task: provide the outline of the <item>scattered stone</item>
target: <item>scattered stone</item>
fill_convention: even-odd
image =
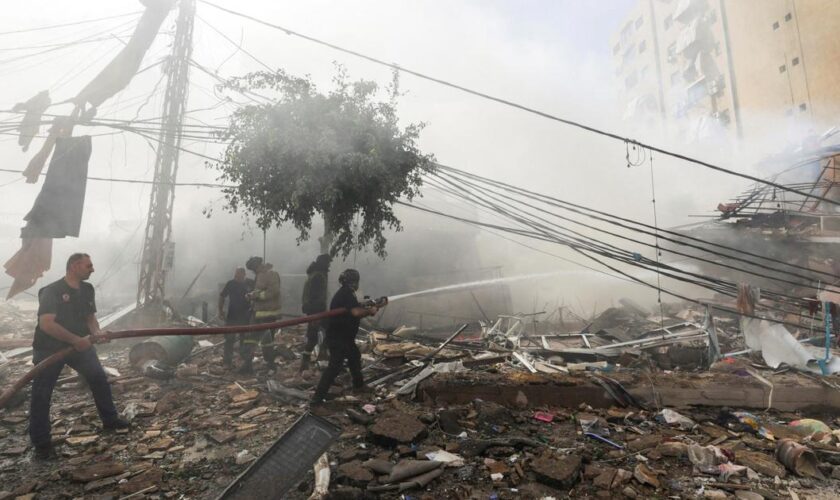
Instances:
[[[729,496],[724,491],[717,489],[706,489],[704,492],[704,498],[713,499],[725,499]]]
[[[562,489],[570,489],[578,480],[580,475],[581,463],[581,457],[577,455],[557,456],[551,452],[546,452],[538,458],[530,462],[530,466],[541,483],[554,487]]]
[[[13,446],[3,449],[0,454],[7,456],[17,456],[25,453],[28,448],[28,445],[19,445],[17,446]]]
[[[125,471],[125,466],[121,464],[113,462],[105,462],[85,467],[79,468],[70,472],[70,479],[77,482],[88,482],[121,474]]]
[[[248,411],[238,417],[241,419],[246,420],[252,419],[259,416],[264,414],[268,412],[268,407],[258,407]]]
[[[766,455],[760,452],[756,452],[739,450],[736,454],[735,460],[737,464],[745,466],[759,473],[772,477],[778,477],[782,478],[786,477],[786,469],[773,458]]]
[[[642,463],[636,465],[632,476],[641,484],[647,484],[658,489],[660,485],[656,472],[651,469]]]
[[[374,480],[374,476],[369,469],[365,467],[361,461],[357,460],[353,460],[353,461],[342,464],[338,467],[338,474],[337,481],[355,486],[363,487],[366,486],[369,482]]]
[[[686,456],[688,447],[686,444],[678,442],[665,442],[657,446],[656,450],[663,456],[680,458]]]
[[[154,451],[164,451],[171,447],[174,443],[174,439],[168,437],[164,437],[152,443],[148,446],[149,450]]]
[[[610,489],[616,489],[620,486],[626,483],[633,477],[633,473],[625,469],[617,469],[613,482]]]
[[[657,435],[648,435],[632,441],[626,442],[626,448],[633,452],[638,452],[647,449],[654,448],[659,445],[661,441],[661,437]]]
[[[225,444],[234,440],[235,438],[235,433],[231,432],[223,431],[219,431],[213,433],[209,436],[211,440],[220,445]]]
[[[736,498],[740,500],[764,500],[764,497],[760,494],[750,491],[742,490],[738,490],[734,493]]]
[[[622,494],[626,497],[629,498],[634,499],[638,498],[638,494],[636,492],[632,487],[628,486],[622,490]]]
[[[443,410],[438,413],[438,422],[441,429],[444,432],[451,435],[458,435],[464,430],[458,421],[459,417],[459,412],[455,410]]]
[[[608,468],[599,475],[593,480],[593,485],[598,488],[607,490],[611,489],[617,472],[617,470],[613,468]]]
[[[65,442],[69,445],[74,446],[83,446],[94,443],[98,440],[99,436],[97,435],[88,435],[86,436],[73,436],[66,438]]]
[[[411,415],[397,411],[389,411],[380,416],[374,424],[369,430],[371,440],[383,446],[394,447],[400,444],[406,444],[418,442],[427,436],[427,428],[418,419]]]
[[[256,399],[260,395],[259,391],[254,390],[250,390],[240,394],[233,396],[232,401],[233,403],[237,403],[251,400]]]
[[[159,468],[153,467],[133,477],[125,483],[121,484],[119,489],[123,494],[128,495],[141,491],[145,491],[149,493],[156,491],[163,478],[163,471]]]

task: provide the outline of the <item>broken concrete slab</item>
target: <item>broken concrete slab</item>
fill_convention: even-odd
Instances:
[[[82,482],[86,483],[92,481],[121,474],[125,471],[125,465],[113,462],[104,462],[97,464],[76,469],[70,472],[69,476],[71,480],[78,482]]]
[[[412,415],[393,410],[383,414],[377,418],[376,422],[370,427],[369,434],[372,440],[384,446],[394,447],[400,444],[409,444],[418,442],[427,436],[428,432],[425,425]]]
[[[569,489],[579,480],[581,465],[581,457],[577,455],[558,456],[553,452],[547,451],[530,463],[530,467],[540,482],[546,485],[562,489]]]

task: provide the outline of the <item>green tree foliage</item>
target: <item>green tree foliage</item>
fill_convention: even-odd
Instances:
[[[233,113],[227,130],[220,135],[228,144],[221,160],[214,166],[221,171],[221,180],[236,186],[225,189],[226,207],[231,212],[242,211],[262,229],[290,222],[299,232],[298,242],[309,239],[314,215],[319,214],[324,218],[325,232],[322,247],[326,244],[332,254],[346,256],[354,249],[370,248],[384,258],[386,241],[383,231],[403,229],[392,205],[400,198],[412,199],[419,194],[423,174],[434,169],[433,157],[420,152],[416,141],[424,124],[411,124],[403,128],[399,126],[395,106],[398,93],[398,75],[387,89],[389,101],[377,101],[380,91],[376,83],[362,80],[350,82],[341,66],[329,93],[320,93],[311,79],[292,76],[282,71],[253,73],[227,81],[226,88],[249,92],[269,93],[274,97],[272,103],[243,106]]]

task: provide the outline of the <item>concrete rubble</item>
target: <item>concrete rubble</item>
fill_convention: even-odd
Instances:
[[[726,357],[725,353],[745,350],[736,317],[719,316],[710,322],[705,310],[677,304],[664,305],[665,318],[627,301],[586,323],[541,324],[511,317],[501,322],[440,333],[405,327],[400,335],[372,328],[369,336],[360,339],[366,378],[376,390],[371,395],[350,395],[346,373],[327,404],[311,411],[341,428],[341,436],[297,481],[297,486],[285,498],[454,498],[458,499],[527,498],[832,498],[840,485],[840,380],[785,367],[768,368],[759,353]],[[255,376],[238,376],[222,368],[220,338],[194,351],[165,378],[149,377],[129,359],[132,344],[116,342],[97,347],[104,365],[109,368],[117,406],[134,426],[119,433],[103,433],[91,397],[69,371],[53,398],[53,440],[60,458],[46,463],[33,460],[26,431],[28,404],[24,396],[0,416],[0,498],[215,498],[267,452],[308,409],[306,401],[318,376],[315,372],[298,375],[295,354],[304,330],[292,327],[277,336],[277,347],[289,357],[274,374],[258,362]],[[0,314],[0,351],[7,355],[5,384],[21,376],[31,365],[26,348],[34,317],[2,304]]]

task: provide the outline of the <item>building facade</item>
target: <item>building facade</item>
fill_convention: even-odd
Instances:
[[[840,26],[840,0],[762,0],[758,2],[739,0],[639,0],[611,40],[617,79],[621,89],[625,120],[657,128],[671,138],[690,143],[722,140],[730,143],[762,137],[784,124],[819,132],[837,124],[840,110],[840,39],[834,33]]]

